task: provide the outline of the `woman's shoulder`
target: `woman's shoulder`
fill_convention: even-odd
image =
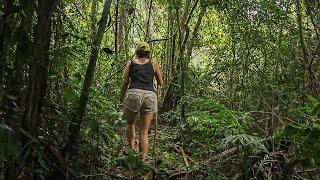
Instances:
[[[128,60],[126,63],[126,67],[129,67],[131,65],[132,61],[133,60]]]
[[[150,59],[132,59],[131,62],[131,64],[134,64],[143,65],[148,63],[152,60]]]
[[[158,64],[159,64],[157,60],[153,59],[150,59],[152,63],[154,66],[158,66]]]

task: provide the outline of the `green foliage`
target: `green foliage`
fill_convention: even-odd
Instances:
[[[34,169],[30,172],[30,176],[32,177],[32,176],[36,177],[40,177],[40,179],[45,180],[48,175],[50,172],[49,165],[49,161],[44,153],[44,148],[42,147],[38,147],[33,153],[33,155],[36,160]]]
[[[1,123],[0,124],[0,159],[4,158],[6,156],[15,155],[18,151],[20,147],[19,137],[17,133],[12,129],[6,125]]]
[[[320,106],[320,99],[314,98],[316,97],[309,96],[309,100],[311,101],[312,105],[312,110],[311,115],[313,116],[317,116],[319,114]]]
[[[199,98],[191,102],[190,107],[187,114],[187,122],[186,126],[191,128],[191,130],[199,136],[204,139],[209,139],[213,137],[217,132],[222,131],[227,131],[231,129],[231,133],[233,134],[246,133],[248,129],[250,123],[252,119],[248,114],[236,111],[232,111],[227,109],[227,108],[220,104],[216,101],[209,99],[203,99]]]
[[[320,151],[319,153],[320,145],[320,126],[318,125],[312,125],[302,124],[303,123],[296,125],[288,124],[283,127],[277,137],[280,137],[285,138],[291,141],[292,141],[299,146],[299,150],[296,156],[307,157],[314,158],[315,162],[319,167],[320,165]]]
[[[65,102],[74,102],[76,98],[76,95],[73,90],[69,89],[68,89],[64,91],[63,98]]]
[[[169,83],[176,78],[172,83],[172,94],[167,90],[168,84],[161,90],[160,96],[168,95],[168,99],[173,98],[171,110],[162,115],[164,122],[159,128],[157,153],[160,165],[156,168],[167,176],[180,171],[187,171],[187,175],[192,180],[191,173],[200,170],[201,180],[205,176],[209,179],[288,179],[271,176],[275,170],[285,169],[287,162],[309,158],[314,160],[320,167],[320,132],[319,121],[320,99],[309,95],[319,94],[317,78],[319,74],[318,31],[313,21],[319,20],[319,8],[310,1],[301,1],[302,28],[297,23],[297,9],[294,1],[246,0],[241,1],[221,0],[209,0],[191,1],[190,8],[185,10],[186,0],[157,0],[152,3],[151,21],[152,47],[152,57],[158,60]],[[34,79],[33,70],[38,69],[31,64],[39,57],[34,57],[38,17],[38,1],[9,1],[1,5],[0,16],[3,20],[4,25],[1,31],[4,36],[0,56],[1,61],[0,108],[0,120],[9,124],[0,124],[0,158],[17,157],[15,160],[19,161],[18,174],[25,169],[29,169],[30,160],[18,156],[27,147],[20,147],[20,133],[32,140],[30,151],[26,152],[32,160],[33,166],[28,173],[32,179],[46,179],[54,167],[44,147],[55,145],[59,151],[64,146],[70,125],[70,119],[74,117],[87,67],[90,54],[93,29],[101,23],[92,24],[91,18],[99,19],[104,0],[97,0],[97,12],[91,12],[92,1],[61,0],[52,16],[51,40],[49,52],[50,56],[48,69],[44,69],[41,61],[39,71],[48,70],[47,91],[39,93],[46,96],[38,124],[39,136],[34,138],[25,130],[16,131],[21,125],[31,83]],[[120,73],[114,75],[130,56],[137,40],[145,38],[145,30],[149,4],[142,1],[118,1],[118,10],[113,2],[111,9],[112,20],[107,28],[101,46],[119,50],[117,56],[100,53],[96,66],[92,84],[89,95],[89,101],[81,127],[80,149],[75,160],[68,160],[69,168],[75,174],[97,174],[119,168],[114,160],[121,156],[127,146],[124,142],[125,125],[120,123],[116,107],[122,78]],[[144,175],[147,170],[141,163],[136,153],[132,152],[125,158],[134,174]],[[208,166],[207,161],[231,147],[237,147],[237,155],[226,154],[217,161],[210,162]],[[207,9],[199,27],[198,35],[194,36],[196,23],[199,17],[201,6]],[[179,148],[183,148],[190,165],[185,164]],[[182,121],[180,105],[185,105],[186,119]],[[288,149],[283,148],[282,142],[284,138],[290,144]],[[190,18],[189,24],[184,24],[184,13]],[[300,164],[289,168],[298,171],[302,170]],[[16,88],[16,78],[20,78],[20,88]],[[197,5],[191,15],[187,10],[191,10],[196,1]],[[29,22],[23,19],[28,15],[32,15]],[[307,49],[307,59],[304,51],[302,41]],[[19,45],[24,44],[23,51],[19,52]],[[183,73],[185,84],[181,84]],[[185,87],[185,91],[182,95],[181,87]],[[283,173],[294,174],[291,170]],[[113,19],[118,11],[118,19]],[[185,43],[185,52],[180,52],[183,48]],[[11,2],[12,8],[6,9]],[[256,177],[261,171],[262,177]],[[31,7],[36,8],[29,13]],[[251,173],[255,169],[258,173]]]

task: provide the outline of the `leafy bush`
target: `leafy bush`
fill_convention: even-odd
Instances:
[[[296,156],[312,158],[314,158],[315,162],[317,166],[320,166],[320,151],[319,153],[320,145],[320,126],[318,125],[311,126],[304,124],[300,123],[302,124],[294,125],[290,124],[286,125],[282,128],[280,132],[277,136],[280,137],[285,138],[292,141],[297,145],[298,145],[299,151],[296,151]]]
[[[252,119],[248,114],[237,111],[232,111],[215,101],[210,99],[196,99],[190,106],[189,104],[189,109],[187,115],[187,121],[186,126],[191,128],[191,131],[197,134],[201,138],[206,139],[211,138],[217,134],[215,133],[223,131],[233,134],[239,134],[246,133],[248,129],[250,123]]]
[[[18,136],[16,132],[11,128],[4,124],[0,123],[0,158],[2,159],[4,156],[13,155],[17,152],[20,145],[19,146]]]

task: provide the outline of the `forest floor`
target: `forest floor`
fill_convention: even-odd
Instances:
[[[198,164],[188,153],[187,149],[183,149],[181,143],[179,140],[179,135],[177,129],[177,127],[173,127],[166,123],[162,123],[158,124],[157,130],[156,141],[156,146],[154,147],[155,125],[154,120],[150,127],[149,134],[149,159],[145,162],[140,161],[139,156],[138,144],[139,134],[139,129],[137,128],[136,132],[135,151],[133,152],[128,149],[128,145],[126,139],[126,133],[125,126],[119,128],[117,133],[121,136],[123,143],[119,144],[120,148],[114,148],[117,149],[121,149],[119,153],[119,157],[115,159],[116,162],[112,168],[110,166],[108,176],[109,174],[112,178],[127,179],[171,179],[175,179],[179,177],[188,177],[188,173],[189,174],[193,173],[192,167]],[[153,156],[153,147],[155,150],[155,156]]]

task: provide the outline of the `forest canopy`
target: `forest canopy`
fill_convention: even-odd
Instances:
[[[35,0],[0,0],[0,179],[206,179],[319,179],[320,165],[320,2],[316,0],[248,0],[236,1],[224,0]],[[151,47],[151,59],[158,61],[164,78],[164,85],[157,89],[159,110],[155,115],[149,131],[150,157],[149,162],[140,162],[138,151],[129,151],[125,136],[126,120],[119,104],[119,99],[124,70],[128,61],[135,59],[136,44],[141,41],[148,42]]]

